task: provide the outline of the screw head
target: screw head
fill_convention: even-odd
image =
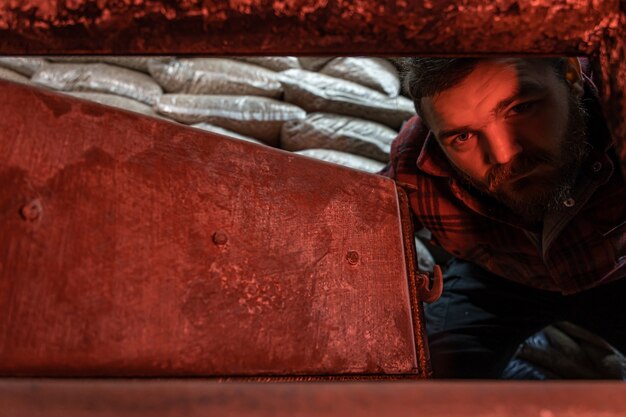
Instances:
[[[20,214],[23,219],[27,221],[33,221],[39,218],[42,212],[42,207],[41,203],[39,199],[34,199],[25,205],[20,208]]]
[[[220,246],[226,244],[228,240],[228,237],[226,233],[222,231],[216,231],[213,235],[212,239],[215,244]]]
[[[357,251],[351,250],[347,252],[346,257],[347,260],[349,264],[354,265],[356,265],[359,261],[359,255]]]

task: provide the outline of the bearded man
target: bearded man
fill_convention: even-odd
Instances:
[[[405,83],[419,114],[406,123],[392,146],[391,161],[382,173],[406,186],[416,223],[432,233],[432,242],[454,256],[444,274],[444,289],[441,299],[426,308],[426,322],[434,376],[445,378],[498,378],[519,344],[532,334],[554,321],[568,320],[597,333],[622,352],[626,351],[626,316],[622,303],[626,295],[626,202],[626,186],[597,98],[597,91],[576,58],[523,59],[519,58],[452,59],[412,58],[405,61],[407,72]]]

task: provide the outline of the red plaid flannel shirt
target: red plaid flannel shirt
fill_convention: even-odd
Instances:
[[[626,277],[626,187],[601,114],[594,85],[587,78],[585,102],[592,119],[590,140],[595,147],[582,167],[582,173],[573,193],[574,205],[546,218],[542,231],[534,231],[497,205],[491,204],[473,193],[458,179],[433,135],[417,116],[408,121],[392,144],[390,162],[381,173],[394,179],[408,191],[411,207],[415,216],[416,228],[424,227],[432,233],[432,243],[440,246],[454,256],[473,262],[502,277],[536,288],[570,294]]]

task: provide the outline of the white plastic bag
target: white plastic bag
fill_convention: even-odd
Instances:
[[[384,163],[360,156],[339,151],[324,149],[307,149],[309,150],[297,151],[295,153],[332,163],[371,173],[375,173],[381,170],[385,165]]]
[[[278,146],[282,125],[288,121],[306,118],[306,112],[297,106],[267,98],[254,96],[201,95],[171,94],[162,95],[154,108],[160,113],[183,123],[192,124],[204,122],[218,126],[259,140],[272,146]]]
[[[188,59],[172,60],[168,62],[152,62],[149,66],[150,73],[166,92],[173,93],[198,94],[233,95],[254,95],[275,98],[279,98],[282,94],[282,87],[278,79],[278,73],[259,66],[228,59],[208,58],[198,58],[196,59]]]
[[[286,150],[293,151],[318,148],[323,149],[332,149],[359,155],[385,162],[389,161],[390,144],[398,133],[388,127],[381,124],[352,117],[323,113],[311,113],[305,119],[287,122],[283,125],[281,136],[281,147]]]
[[[397,97],[400,91],[400,80],[398,72],[394,65],[387,60],[382,58],[339,57],[334,59],[325,65],[320,71],[320,73],[350,81],[358,83],[378,91],[392,97]]]
[[[346,115],[382,123],[395,129],[399,129],[403,122],[407,120],[415,114],[413,102],[405,97],[400,96],[393,98],[362,85],[323,74],[308,71],[295,69],[281,72],[281,81],[283,85],[285,101],[292,103],[310,112],[325,112]]]
[[[90,64],[68,63],[50,63],[34,74],[31,80],[35,83],[58,90],[67,91],[87,91],[114,94],[140,101],[149,105],[153,105],[162,93],[161,87],[149,76],[137,71],[102,63]]]

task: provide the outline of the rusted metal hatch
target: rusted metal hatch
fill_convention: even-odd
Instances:
[[[394,181],[251,143],[235,140],[26,86],[5,82],[0,85],[0,210],[0,374],[7,375],[173,376],[179,375],[248,376],[255,375],[426,376],[427,368],[421,321],[421,307],[415,298],[413,275],[412,231],[401,220],[401,202]]]

